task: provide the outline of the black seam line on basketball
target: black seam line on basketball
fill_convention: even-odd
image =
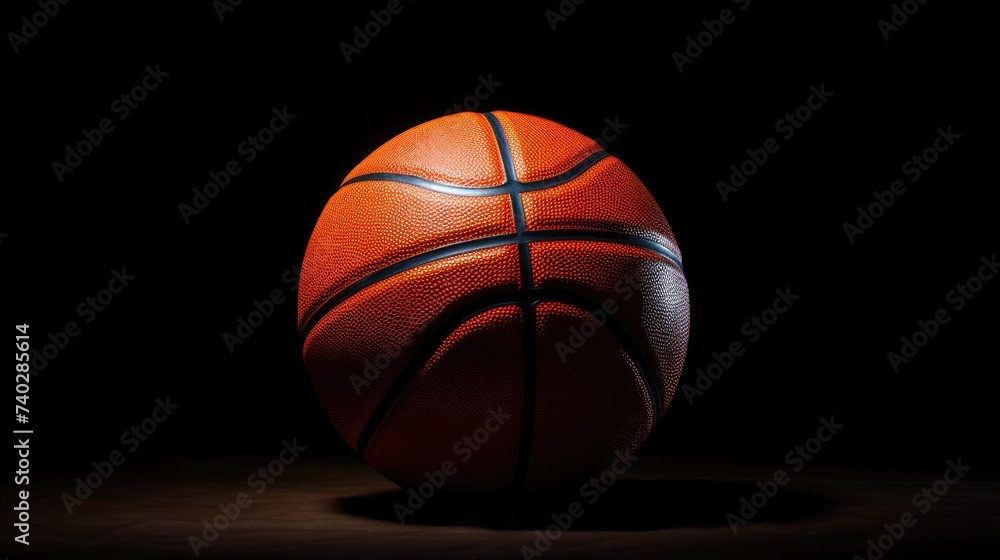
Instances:
[[[510,184],[518,182],[513,164],[513,160],[509,145],[504,131],[501,124],[495,115],[488,112],[482,114],[487,120],[492,130],[497,142],[506,177],[505,184]]]
[[[513,215],[516,232],[520,235],[524,233],[526,229],[526,221],[523,207],[523,203],[520,194],[513,191],[510,195]]]
[[[640,247],[659,254],[669,260],[683,273],[683,266],[679,257],[670,249],[654,241],[635,235],[603,230],[562,230],[543,230],[526,232],[520,237],[528,241],[566,241],[570,240],[601,241]]]
[[[533,287],[533,279],[530,256],[530,249],[528,244],[524,239],[523,235],[518,235],[518,251],[520,271],[520,276],[522,289],[529,289]]]
[[[507,181],[503,185],[492,187],[465,187],[436,182],[410,175],[393,173],[373,173],[357,176],[344,182],[341,187],[354,183],[366,181],[389,181],[406,184],[433,191],[451,195],[476,197],[481,196],[492,196],[506,194],[513,192],[527,192],[557,187],[578,177],[591,168],[599,161],[610,155],[602,150],[589,156],[567,171],[553,177],[536,181],[522,183],[515,181]]]
[[[529,464],[531,450],[533,445],[534,425],[537,401],[536,397],[537,393],[536,385],[537,373],[537,332],[534,302],[526,302],[523,308],[523,340],[522,344],[524,357],[521,417],[521,431],[519,439],[518,454],[516,459],[514,473],[511,484],[511,491],[518,491],[523,488]]]
[[[526,243],[523,239],[523,235],[526,229],[526,222],[521,195],[517,192],[511,192],[510,194],[513,217],[518,238],[518,250],[521,285],[522,289],[531,288],[533,283],[529,250]],[[510,150],[510,146],[502,126],[496,116],[491,113],[482,114],[487,120],[495,137],[505,173],[505,185],[517,184],[518,180],[514,168],[512,154]]]
[[[355,448],[363,458],[371,439],[384,418],[407,385],[451,333],[468,320],[488,310],[506,305],[519,305],[523,308],[545,301],[563,302],[588,311],[600,309],[598,305],[578,293],[563,289],[535,289],[496,294],[477,300],[453,314],[442,323],[402,368],[365,422]],[[659,392],[641,351],[625,330],[613,317],[609,316],[605,324],[622,345],[625,351],[639,370],[652,404],[654,426],[659,418]]]
[[[425,252],[403,260],[359,279],[330,298],[311,312],[301,328],[301,337],[304,339],[319,320],[342,302],[367,287],[380,281],[418,266],[449,257],[487,248],[492,248],[519,242],[544,241],[565,241],[578,240],[601,241],[640,247],[662,255],[675,264],[683,274],[683,267],[679,258],[669,249],[655,242],[634,235],[597,230],[544,230],[525,233],[520,236],[513,234],[488,237],[452,244]]]
[[[448,336],[461,325],[474,317],[491,309],[507,305],[523,305],[529,292],[506,292],[477,300],[446,319],[420,347],[402,368],[381,398],[366,421],[359,436],[356,449],[363,458],[375,432],[408,383],[433,355]]]

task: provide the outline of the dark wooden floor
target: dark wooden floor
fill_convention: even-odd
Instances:
[[[970,472],[923,515],[910,503],[913,495],[942,476],[944,465],[939,471],[877,472],[807,465],[734,535],[726,518],[757,490],[757,480],[771,479],[776,465],[733,464],[712,459],[643,457],[592,504],[577,494],[521,500],[489,498],[456,499],[437,494],[401,525],[393,506],[408,496],[363,464],[306,455],[294,462],[259,494],[260,486],[248,486],[248,476],[274,457],[229,457],[213,461],[185,459],[155,465],[125,464],[69,516],[60,496],[73,490],[76,472],[32,482],[31,557],[70,558],[194,558],[189,536],[202,536],[203,522],[221,514],[218,504],[234,502],[245,491],[253,502],[199,554],[204,558],[250,557],[271,558],[525,558],[522,546],[534,547],[538,534],[576,500],[584,513],[541,554],[546,558],[830,558],[866,557],[867,541],[884,534],[883,523],[897,522],[905,512],[914,512],[916,520],[884,558],[995,557],[1000,548],[1000,484],[985,473]],[[15,559],[24,551],[7,546]]]

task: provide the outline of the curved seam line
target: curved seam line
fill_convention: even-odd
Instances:
[[[569,304],[583,310],[599,309],[598,305],[583,295],[570,290],[546,288],[503,293],[481,299],[470,304],[444,321],[435,332],[407,362],[379,400],[363,426],[355,448],[361,456],[365,457],[368,446],[384,419],[410,382],[450,335],[460,326],[480,314],[495,308],[507,305],[533,306],[541,301],[551,301]],[[657,423],[659,416],[659,388],[638,345],[616,320],[609,316],[606,323],[625,351],[636,365],[650,398],[653,411],[653,426]]]
[[[489,187],[465,187],[432,181],[414,175],[391,173],[371,173],[357,176],[343,182],[337,190],[351,184],[367,181],[391,181],[446,194],[474,197],[479,196],[491,196],[507,194],[514,192],[528,192],[557,187],[567,183],[579,177],[594,166],[600,161],[611,155],[602,150],[590,155],[568,170],[553,177],[536,181],[522,183],[516,180],[507,180],[501,185]]]
[[[445,320],[429,339],[422,344],[420,348],[400,370],[369,416],[361,430],[355,449],[364,457],[368,446],[379,426],[412,379],[437,351],[447,338],[459,327],[475,317],[497,307],[520,304],[523,298],[520,292],[514,292],[488,297],[473,303]]]
[[[299,333],[304,340],[319,321],[342,302],[369,286],[416,267],[450,257],[469,253],[482,249],[492,248],[519,243],[518,234],[506,234],[452,244],[425,252],[403,260],[365,276],[347,286],[310,312]],[[545,230],[524,233],[520,238],[526,241],[552,241],[593,240],[643,248],[667,258],[683,273],[683,266],[679,258],[668,248],[653,241],[632,235],[600,230]],[[544,232],[554,232],[551,235]]]
[[[508,140],[500,122],[491,112],[483,113],[490,126],[498,146],[499,152],[504,169],[506,179],[504,185],[512,184],[518,182],[513,162],[513,159]]]
[[[606,314],[606,326],[618,340],[622,348],[628,355],[639,370],[639,375],[650,398],[653,417],[652,425],[655,426],[661,413],[660,392],[660,386],[657,382],[644,357],[641,349],[621,324],[609,314]],[[555,301],[569,304],[586,311],[594,312],[601,310],[600,306],[583,295],[570,290],[558,290],[562,293],[563,299],[542,299],[538,301]]]
[[[546,230],[528,231],[522,236],[528,241],[557,241],[580,240],[601,241],[639,247],[661,255],[669,260],[683,273],[683,266],[680,258],[667,247],[655,241],[635,235],[605,230],[563,230]]]

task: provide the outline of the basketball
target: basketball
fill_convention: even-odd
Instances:
[[[611,468],[618,475],[667,409],[676,390],[687,346],[689,319],[688,289],[676,240],[660,208],[634,172],[590,138],[546,119],[498,110],[491,113],[458,113],[426,122],[390,139],[354,168],[326,204],[308,242],[299,279],[298,320],[305,364],[320,401],[341,436],[378,472],[404,488],[430,484],[443,491],[488,492],[547,489],[575,484]]]

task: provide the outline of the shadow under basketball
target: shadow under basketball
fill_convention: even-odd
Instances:
[[[409,490],[397,490],[331,500],[331,510],[385,521],[400,522],[400,516],[408,524],[440,526],[468,526],[492,529],[523,530],[544,529],[554,523],[554,515],[563,519],[573,503],[580,504],[572,510],[578,514],[567,530],[597,531],[614,530],[652,530],[675,527],[728,525],[727,513],[740,515],[741,499],[749,497],[760,490],[754,483],[741,482],[693,480],[620,480],[603,493],[567,493],[521,496],[465,496],[437,494],[423,500],[423,506],[413,507]],[[805,519],[828,510],[833,505],[828,499],[783,488],[752,516],[752,521],[791,521]],[[648,507],[652,501],[660,507]]]

